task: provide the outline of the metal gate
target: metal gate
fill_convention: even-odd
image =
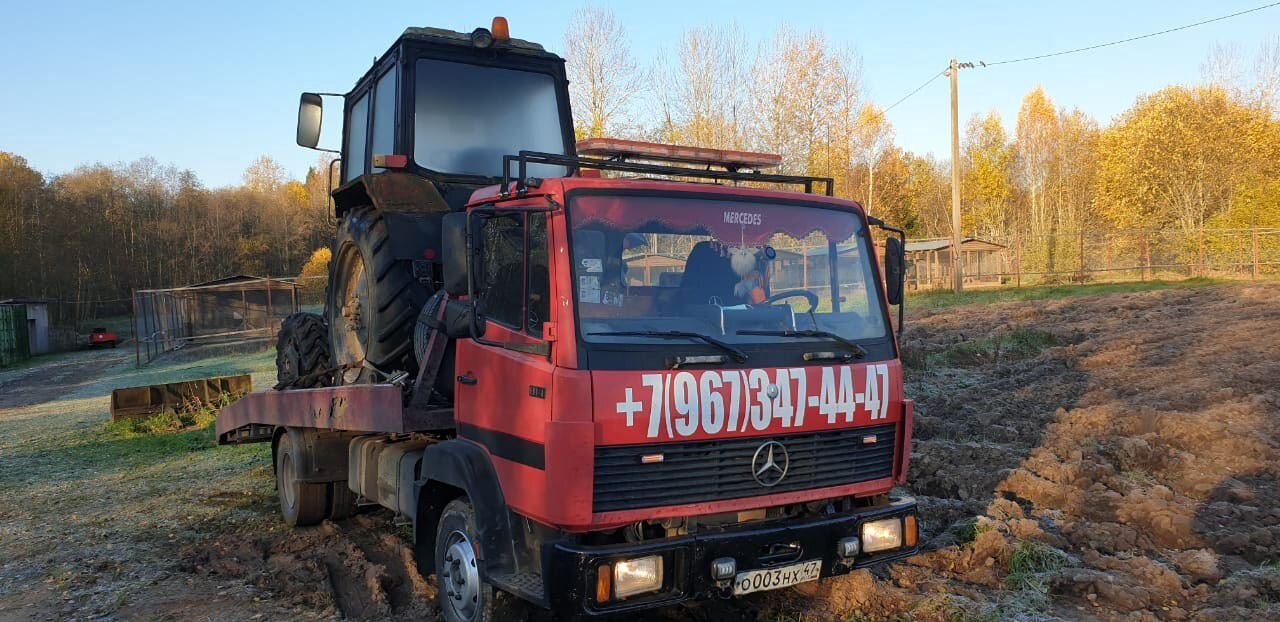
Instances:
[[[5,367],[30,358],[27,324],[26,307],[22,305],[0,305],[0,367]]]

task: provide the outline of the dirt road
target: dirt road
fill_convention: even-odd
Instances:
[[[910,491],[922,501],[927,553],[875,574],[866,572],[793,590],[654,613],[647,620],[742,620],[916,619],[921,620],[1280,620],[1280,301],[1280,284],[1229,285],[962,307],[910,314],[907,336],[908,394],[918,400]],[[194,441],[127,440],[106,451],[92,442],[105,412],[102,380],[53,397],[54,402],[0,407],[0,498],[25,500],[20,508],[0,506],[0,619],[91,617],[186,619],[305,618],[434,619],[433,587],[412,570],[405,531],[378,512],[296,533],[277,527],[268,460],[259,448],[212,450]],[[32,448],[8,440],[41,415],[47,437]],[[258,386],[269,386],[269,358],[252,362]],[[40,467],[60,458],[70,471],[51,476]],[[126,373],[117,365],[103,375]]]

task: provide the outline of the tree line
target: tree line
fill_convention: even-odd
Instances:
[[[963,233],[1005,241],[1070,233],[1088,228],[1129,228],[1280,227],[1280,37],[1253,54],[1221,47],[1204,63],[1202,80],[1140,95],[1133,106],[1105,124],[1081,110],[1059,105],[1039,86],[1025,94],[1016,119],[1002,119],[995,110],[972,115],[964,126],[961,161]],[[782,172],[834,177],[836,195],[859,201],[875,215],[905,227],[913,238],[950,236],[950,161],[898,147],[883,107],[866,95],[859,56],[819,31],[799,32],[785,27],[757,42],[731,24],[687,29],[649,64],[632,57],[625,30],[607,9],[586,8],[574,14],[563,41],[578,137],[613,136],[718,148],[747,149],[782,154]],[[321,159],[302,180],[290,179],[279,165],[264,155],[245,171],[242,185],[223,188],[205,188],[194,172],[146,158],[130,163],[84,165],[62,175],[44,176],[17,154],[0,153],[0,296],[42,297],[82,303],[82,318],[104,305],[127,310],[130,289],[182,285],[234,274],[295,275],[333,236],[327,209],[326,160]],[[1034,260],[1051,272],[1062,260],[1058,244],[1048,244]],[[317,254],[307,274],[323,274],[323,258]]]
[[[0,297],[43,298],[70,304],[57,306],[60,321],[66,321],[128,311],[131,289],[180,286],[235,274],[266,275],[295,275],[314,249],[328,244],[333,226],[327,223],[327,191],[325,162],[318,163],[302,181],[289,179],[283,168],[267,156],[260,157],[245,172],[240,186],[210,189],[202,185],[194,172],[145,158],[129,163],[84,165],[64,174],[48,177],[33,169],[20,155],[0,151],[0,220],[7,226],[0,228]]]

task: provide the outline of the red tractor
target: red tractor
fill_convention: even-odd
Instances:
[[[337,228],[325,315],[296,314],[285,321],[278,342],[278,390],[252,394],[223,411],[216,423],[219,443],[271,442],[283,517],[296,527],[348,516],[361,504],[377,504],[412,522],[417,563],[424,575],[436,575],[444,618],[470,622],[508,619],[507,608],[531,605],[570,615],[608,614],[785,587],[903,558],[917,551],[916,502],[890,492],[906,478],[912,417],[889,308],[902,300],[903,233],[870,216],[855,202],[833,198],[831,179],[769,173],[778,156],[599,139],[575,144],[563,60],[535,44],[510,38],[500,19],[469,34],[410,27],[344,96],[341,185],[333,191]],[[315,148],[320,133],[321,95],[302,95],[297,142]],[[879,262],[871,227],[890,230]]]

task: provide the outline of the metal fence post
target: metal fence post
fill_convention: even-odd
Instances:
[[[1255,279],[1259,277],[1259,245],[1258,230],[1256,224],[1252,228],[1252,253],[1253,257],[1252,268],[1252,278]]]
[[[1198,276],[1204,276],[1206,272],[1206,262],[1205,249],[1204,230],[1203,226],[1198,228]]]
[[[266,303],[266,310],[268,330],[271,330],[273,335],[275,334],[274,327],[275,326],[272,305],[272,278],[267,276],[266,283],[266,294],[267,298]]]
[[[1015,248],[1015,283],[1016,287],[1020,288],[1022,279],[1022,237],[1018,236],[1016,239]]]
[[[1085,231],[1082,227],[1079,233],[1079,279],[1082,284],[1085,280],[1085,272],[1086,268],[1085,263]]]
[[[1142,255],[1141,260],[1142,264],[1141,277],[1141,281],[1146,281],[1149,275],[1151,263],[1149,239],[1146,231],[1144,231],[1142,235]]]
[[[137,321],[137,289],[131,289],[130,303],[131,309],[131,331],[135,345],[135,367],[141,367],[140,337],[139,336]]]

